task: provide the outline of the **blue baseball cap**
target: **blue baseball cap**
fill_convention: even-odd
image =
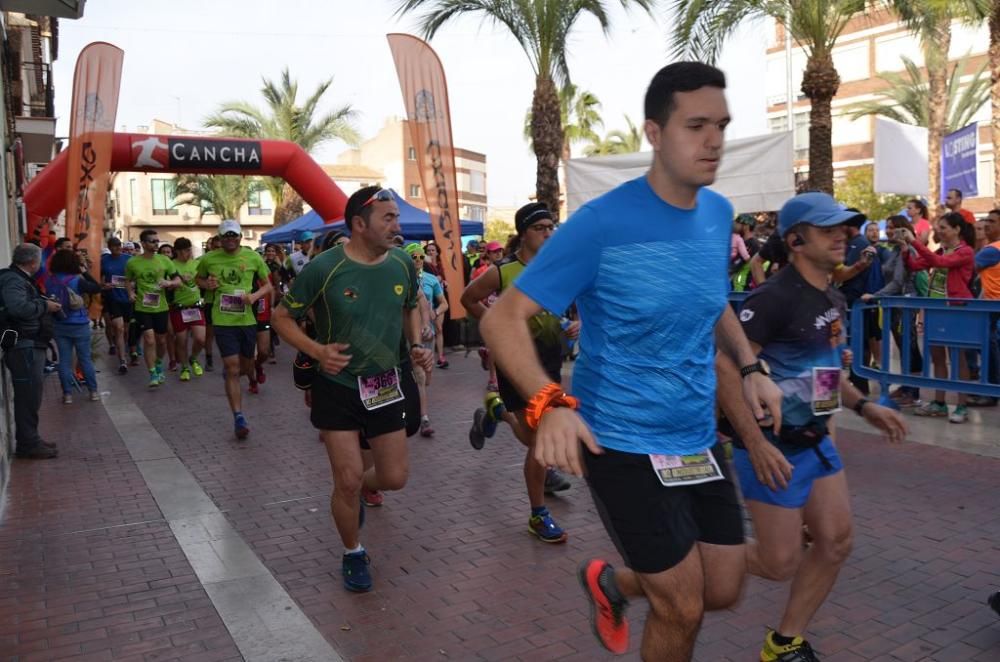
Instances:
[[[848,209],[836,202],[832,196],[821,192],[809,192],[796,195],[788,200],[782,207],[778,214],[778,228],[780,236],[784,237],[793,227],[799,224],[806,224],[818,227],[830,227],[850,223],[859,224],[865,220],[865,216],[857,211]]]
[[[314,235],[312,231],[305,230],[299,233],[298,241],[303,242],[310,241],[314,239]]]

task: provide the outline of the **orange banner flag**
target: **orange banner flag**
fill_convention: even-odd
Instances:
[[[387,37],[397,71],[407,111],[408,122],[432,222],[435,239],[440,248],[444,275],[448,288],[449,309],[452,319],[465,318],[465,311],[460,299],[465,286],[455,162],[447,88],[443,68],[437,55],[426,42],[407,34],[389,34]]]
[[[106,211],[105,204],[109,180],[114,127],[116,118],[124,53],[121,49],[104,42],[95,42],[85,47],[78,58],[74,76],[70,128],[66,196],[66,233],[78,247],[87,249],[91,264],[91,271],[95,278],[100,279],[100,257],[104,242],[103,231]]]

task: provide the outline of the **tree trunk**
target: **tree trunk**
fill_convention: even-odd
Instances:
[[[293,189],[286,184],[282,202],[276,206],[274,214],[274,226],[282,225],[298,218],[303,215],[303,201],[300,195]]]
[[[994,179],[994,208],[1000,207],[1000,3],[994,3],[993,9],[989,21],[990,36],[989,59],[992,81],[992,104],[991,127],[993,151]]]
[[[941,174],[940,170],[942,143],[947,121],[948,97],[947,89],[948,69],[948,56],[951,38],[951,18],[945,11],[945,15],[940,19],[923,41],[929,85],[928,150],[929,206],[933,215],[937,216],[941,209]]]
[[[803,76],[801,90],[811,101],[809,135],[809,185],[811,189],[833,194],[833,158],[831,102],[839,88],[840,79],[830,55],[822,56],[814,55],[807,63]]]
[[[536,87],[533,95],[531,129],[533,150],[536,156],[536,194],[538,201],[546,204],[553,215],[554,220],[558,220],[560,211],[559,198],[558,165],[563,146],[563,136],[560,105],[556,88],[551,78],[546,75],[538,75],[536,79]]]

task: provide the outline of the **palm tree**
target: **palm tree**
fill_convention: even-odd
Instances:
[[[951,42],[951,27],[953,19],[972,24],[984,20],[990,13],[992,0],[893,0],[892,4],[905,24],[920,40],[928,75],[929,110],[928,117],[928,165],[930,186],[929,197],[935,207],[940,206],[941,193],[940,164],[942,140],[946,130],[948,106],[948,58]]]
[[[881,92],[883,98],[861,102],[852,108],[851,119],[871,115],[879,115],[901,123],[928,128],[930,111],[928,84],[920,67],[907,57],[902,56],[906,74],[886,72],[878,77],[890,85]],[[990,79],[986,74],[986,63],[976,72],[972,81],[962,89],[960,79],[966,68],[968,56],[953,66],[947,80],[947,95],[949,106],[946,117],[945,132],[950,133],[968,125],[979,110],[990,98]]]
[[[790,33],[791,37],[804,49],[807,59],[801,90],[811,101],[809,135],[809,187],[833,194],[833,163],[831,101],[839,89],[840,79],[832,58],[832,48],[850,20],[865,10],[866,0],[671,0],[678,22],[673,35],[674,50],[678,55],[695,57],[711,62],[717,58],[725,41],[745,20],[770,17]]]
[[[460,16],[479,13],[495,24],[505,27],[525,52],[536,77],[531,110],[531,145],[536,157],[536,195],[538,200],[546,204],[557,218],[559,213],[558,163],[564,148],[564,141],[557,84],[564,85],[570,82],[568,63],[568,38],[578,19],[585,14],[595,17],[606,35],[611,28],[605,0],[400,0],[398,13],[406,13],[419,9],[427,9],[420,19],[423,36],[430,40],[443,25]],[[650,13],[655,0],[618,0],[622,6],[637,5]]]
[[[585,150],[586,156],[594,156],[632,153],[640,151],[642,145],[643,135],[641,131],[629,117],[625,115],[628,130],[614,130],[609,132],[604,139],[594,139]]]
[[[175,206],[183,204],[198,204],[204,213],[215,213],[223,219],[239,219],[241,207],[248,202],[252,186],[258,184],[245,177],[236,175],[205,175],[181,174],[175,180]]]
[[[581,142],[592,142],[599,139],[595,130],[603,127],[603,121],[600,114],[601,103],[593,93],[585,90],[579,90],[574,84],[568,83],[559,88],[560,111],[563,134],[563,143],[561,151],[561,159],[564,163],[571,158],[571,148],[573,144]],[[532,117],[530,108],[525,112],[523,135],[531,148]]]
[[[345,104],[321,116],[317,116],[319,103],[331,85],[332,77],[323,81],[301,106],[297,103],[298,83],[292,79],[287,66],[282,72],[280,85],[264,77],[261,91],[267,107],[262,109],[246,101],[231,101],[222,104],[217,111],[204,120],[205,127],[218,129],[225,135],[262,139],[288,140],[295,143],[308,153],[329,141],[339,139],[351,146],[358,146],[360,138],[355,122],[357,113],[349,104]],[[267,178],[266,183],[275,204],[275,224],[279,225],[302,215],[302,201],[281,178]]]

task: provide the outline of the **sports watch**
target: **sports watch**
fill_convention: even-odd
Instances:
[[[763,359],[758,359],[757,361],[741,368],[740,373],[742,378],[745,378],[751,374],[757,372],[769,377],[771,373],[768,365]]]

